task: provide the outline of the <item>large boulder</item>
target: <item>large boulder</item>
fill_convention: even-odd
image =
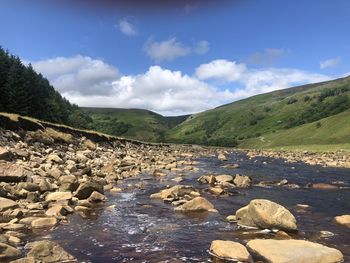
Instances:
[[[250,254],[246,248],[246,247],[239,243],[231,241],[217,240],[215,240],[211,242],[210,253],[214,256],[219,258],[223,260],[235,261],[244,262],[253,262],[253,260]]]
[[[335,263],[343,261],[343,257],[342,253],[338,249],[330,248],[320,244],[302,240],[292,240],[294,239],[286,240],[260,239],[255,239],[257,240],[252,240],[247,243],[247,248],[253,253],[263,258],[270,263]]]
[[[238,210],[236,213],[236,217],[238,221],[238,224],[244,225],[250,227],[255,227],[263,229],[276,229],[288,231],[293,231],[297,230],[297,226],[295,217],[284,207],[274,202],[268,200],[262,199],[255,199],[250,202],[248,206]]]
[[[245,206],[236,211],[235,217],[237,221],[237,223],[246,227],[258,228],[258,227],[254,222],[253,218],[250,215],[248,211],[249,205]]]
[[[6,198],[0,197],[0,212],[2,212],[9,209],[13,209],[18,207],[18,204],[14,201]]]
[[[175,208],[174,210],[180,212],[203,212],[207,211],[212,212],[217,212],[217,210],[215,209],[213,204],[211,203],[206,199],[202,197],[197,197]]]
[[[6,262],[9,260],[15,259],[20,257],[21,255],[21,251],[11,246],[4,243],[0,243],[0,262]]]
[[[78,198],[79,199],[85,199],[89,198],[91,194],[95,191],[96,191],[103,194],[104,193],[103,188],[103,186],[97,183],[93,182],[84,182],[82,183],[81,183],[76,191],[74,196]]]
[[[23,181],[28,177],[29,177],[33,176],[33,172],[28,169],[23,168],[23,167],[16,164],[9,163],[5,162],[7,163],[0,163],[0,182],[5,182],[9,183],[14,182],[19,182]]]
[[[73,256],[64,250],[61,246],[56,243],[52,241],[46,240],[42,240],[44,241],[38,241],[26,244],[26,248],[30,249],[27,256],[32,257],[37,261],[48,263],[65,262],[75,262],[76,260]]]

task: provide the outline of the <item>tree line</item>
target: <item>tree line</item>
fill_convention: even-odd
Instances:
[[[91,120],[88,116],[81,111],[77,105],[72,104],[66,99],[60,95],[49,82],[49,81],[40,74],[35,71],[31,65],[25,66],[20,59],[20,58],[11,54],[0,46],[0,112],[16,113],[21,115],[28,116],[51,122],[60,123],[80,128],[86,128]]]

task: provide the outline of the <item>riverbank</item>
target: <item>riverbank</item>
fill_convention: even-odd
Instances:
[[[299,150],[291,151],[264,150],[244,150],[250,158],[260,157],[264,157],[277,158],[284,159],[285,161],[290,163],[303,162],[310,165],[317,165],[325,167],[335,167],[350,168],[350,152],[344,151],[326,152],[304,151],[297,151]]]
[[[88,132],[71,130],[65,127],[42,123],[35,125],[25,120],[12,120],[6,124],[8,129],[0,129],[0,248],[0,262],[71,262],[80,261],[84,257],[71,248],[79,249],[77,243],[92,239],[95,245],[100,245],[111,238],[105,233],[114,230],[113,226],[127,230],[118,237],[125,241],[121,246],[132,246],[133,235],[137,234],[138,242],[152,247],[153,242],[148,235],[142,235],[149,231],[187,229],[180,232],[180,240],[192,240],[197,243],[196,234],[203,233],[214,233],[217,239],[231,239],[230,235],[239,233],[235,240],[248,246],[244,232],[237,231],[241,225],[253,224],[249,227],[266,228],[254,233],[249,233],[249,239],[256,239],[261,236],[275,238],[286,230],[284,226],[276,232],[276,225],[261,221],[253,223],[249,220],[240,222],[239,210],[255,198],[270,198],[285,202],[285,198],[275,197],[263,189],[275,188],[284,191],[295,191],[301,189],[308,192],[324,180],[298,176],[287,180],[288,172],[292,170],[292,166],[280,175],[273,173],[281,169],[282,163],[274,163],[275,157],[263,160],[259,157],[258,153],[266,157],[266,152],[233,152],[220,149],[186,145],[151,144],[102,136]],[[108,248],[107,254],[116,251],[116,260],[105,255],[99,260],[90,260],[87,262],[119,262],[124,258],[133,259],[137,253],[140,260],[145,257],[142,250],[132,247],[132,255],[125,256],[123,251]],[[83,224],[91,225],[91,220],[98,220],[100,213],[113,212],[117,217],[108,218],[107,222],[103,221],[93,229],[88,227],[84,237],[80,237],[77,231]],[[264,203],[266,207],[274,207],[268,214],[273,217],[275,212],[280,209],[289,215],[289,221],[294,223],[292,232],[297,231],[294,219],[294,211],[290,216],[287,209],[267,199]],[[350,186],[347,182],[336,180],[331,186],[342,194]],[[184,251],[196,262],[199,252],[204,253],[198,247],[192,249],[187,247]],[[52,239],[53,234],[67,228],[72,227],[68,235]],[[286,233],[285,237],[301,239],[306,235],[300,234]],[[176,250],[167,260],[177,261],[181,251]],[[259,176],[257,171],[262,171],[268,166],[270,175]],[[225,226],[226,222],[223,216],[231,215],[230,220],[234,225]],[[333,217],[342,215],[344,209],[335,209]],[[228,228],[228,233],[217,232],[217,226]],[[337,242],[337,246],[348,256],[347,248]],[[199,226],[199,233],[191,233],[191,226]],[[163,225],[162,215],[169,218],[167,225]],[[201,249],[208,250],[211,244],[203,243]],[[220,253],[213,247],[214,261]],[[244,196],[250,197],[240,201],[238,205],[233,202]],[[149,248],[148,253],[155,254],[158,248]],[[341,252],[334,252],[335,258],[340,258]],[[151,215],[146,226],[141,223]],[[107,239],[95,242],[102,235]],[[153,256],[148,262],[157,262]],[[186,254],[182,257],[185,261],[189,259]],[[120,224],[119,218],[125,220],[124,224]],[[252,258],[250,255],[245,258],[250,262]],[[211,242],[213,238],[208,238],[205,242]],[[127,228],[134,223],[134,229]],[[331,201],[340,197],[332,196]],[[172,248],[164,246],[164,251]],[[304,208],[310,204],[302,204]],[[338,226],[332,224],[332,229]],[[256,166],[257,170],[250,170]]]

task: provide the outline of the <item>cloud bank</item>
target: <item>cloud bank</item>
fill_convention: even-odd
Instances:
[[[32,63],[33,67],[49,79],[56,89],[72,102],[82,106],[128,108],[145,108],[166,115],[176,115],[193,113],[202,111],[234,101],[254,95],[275,90],[282,89],[295,85],[322,81],[331,79],[325,75],[312,73],[296,69],[274,68],[251,69],[243,63],[221,59],[212,61],[198,66],[192,76],[179,71],[174,71],[157,66],[151,66],[146,72],[135,75],[121,75],[118,69],[98,59],[78,55],[71,57],[61,57]]]

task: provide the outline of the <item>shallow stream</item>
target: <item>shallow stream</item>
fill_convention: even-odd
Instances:
[[[122,180],[117,186],[128,188],[121,193],[107,195],[109,200],[105,206],[97,209],[95,218],[84,219],[75,214],[69,217],[69,224],[60,226],[52,232],[42,233],[37,238],[41,240],[44,236],[56,241],[75,256],[82,262],[104,263],[113,262],[212,262],[208,250],[212,240],[219,239],[238,241],[244,244],[251,239],[261,237],[268,238],[269,234],[256,233],[256,230],[239,229],[236,224],[230,224],[225,221],[226,216],[234,214],[236,210],[248,204],[250,200],[257,198],[268,199],[276,202],[286,207],[297,217],[299,232],[294,238],[303,238],[337,248],[342,251],[345,257],[345,262],[350,261],[350,229],[337,225],[332,221],[334,216],[346,214],[350,214],[350,189],[345,188],[350,185],[350,169],[326,168],[311,166],[300,163],[286,163],[282,160],[265,158],[248,159],[244,153],[237,152],[230,155],[229,161],[224,163],[219,161],[215,157],[198,159],[198,172],[177,172],[183,175],[184,181],[180,184],[191,185],[201,190],[202,195],[214,204],[219,213],[206,213],[188,214],[174,213],[172,204],[167,204],[160,200],[153,200],[149,198],[150,194],[157,192],[169,185],[178,184],[170,179],[176,177],[176,173],[170,173],[163,182],[151,175],[144,175],[140,177]],[[218,197],[208,194],[204,189],[208,186],[197,183],[197,179],[200,175],[211,174],[235,174],[238,173],[251,176],[253,182],[286,179],[291,183],[303,186],[309,183],[340,183],[345,189],[333,190],[319,190],[307,188],[291,189],[279,186],[268,188],[264,188],[255,186],[248,189],[236,189],[240,192],[228,197]],[[240,164],[240,169],[227,169],[222,166],[229,163]],[[335,236],[321,237],[320,231],[331,231]],[[310,209],[297,209],[296,204],[308,204]],[[144,190],[129,186],[142,183]],[[114,204],[115,208],[105,209]]]

